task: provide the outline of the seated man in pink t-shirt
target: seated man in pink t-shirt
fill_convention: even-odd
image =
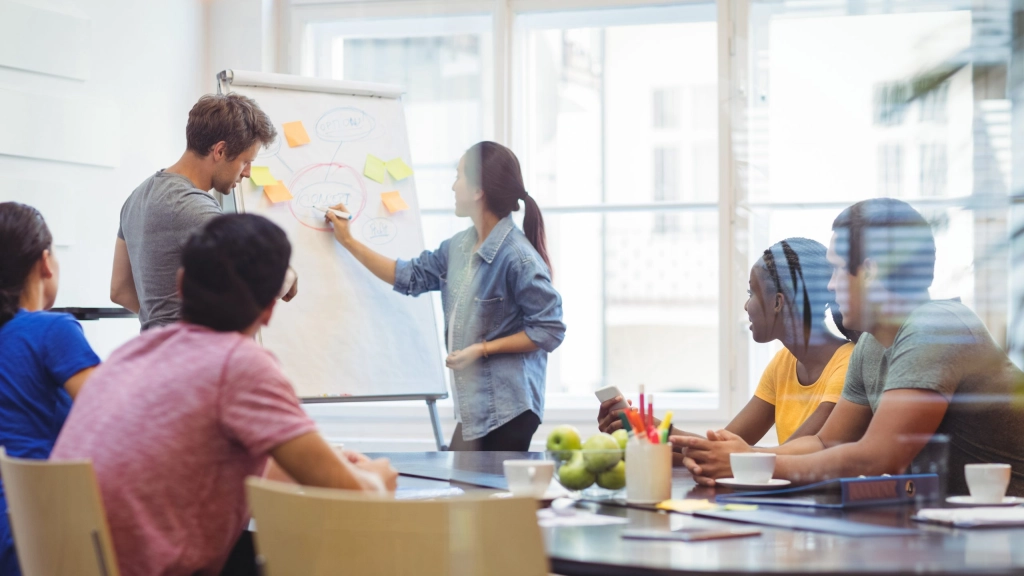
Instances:
[[[178,276],[183,322],[146,332],[116,351],[95,373],[79,394],[52,453],[52,460],[91,459],[105,505],[121,571],[124,576],[218,574],[248,521],[244,484],[245,477],[262,473],[271,455],[281,469],[300,484],[377,492],[394,490],[397,475],[386,460],[371,460],[352,452],[339,457],[317,432],[273,356],[252,340],[253,333],[269,322],[287,271],[291,248],[283,231],[265,218],[251,215],[223,215],[212,220],[186,243]]]

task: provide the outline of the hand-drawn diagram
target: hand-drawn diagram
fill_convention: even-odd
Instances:
[[[261,147],[256,158],[263,159],[275,158],[290,171],[292,170],[280,155],[282,137],[280,134],[265,148]]]
[[[359,172],[352,167],[339,163],[323,163],[308,166],[295,173],[287,184],[294,197],[290,205],[291,213],[304,226],[317,230],[330,232],[332,228],[324,219],[324,213],[314,209],[315,206],[332,206],[342,202],[353,216],[353,221],[357,220],[366,206],[366,190]]]
[[[389,243],[397,237],[398,232],[397,227],[394,222],[387,218],[375,218],[368,221],[364,224],[362,229],[364,238],[371,244],[380,245]]]
[[[322,140],[334,142],[344,142],[360,140],[369,136],[373,133],[377,125],[376,120],[364,111],[353,107],[334,108],[327,112],[316,122],[316,134]]]
[[[344,143],[365,139],[376,133],[378,124],[375,118],[364,111],[353,107],[339,107],[331,110],[322,115],[316,124],[315,132],[321,140],[339,143],[331,159],[333,164]],[[328,170],[324,177],[330,176],[331,170]]]

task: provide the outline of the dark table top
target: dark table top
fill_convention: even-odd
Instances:
[[[1024,529],[958,529],[915,523],[909,518],[916,509],[912,506],[874,508],[857,511],[834,511],[790,509],[786,512],[831,517],[895,527],[919,529],[915,536],[853,537],[761,526],[761,537],[693,542],[645,541],[622,539],[621,532],[627,528],[678,529],[688,527],[732,527],[738,524],[604,503],[583,502],[577,505],[601,514],[626,517],[630,524],[543,528],[552,571],[567,576],[587,574],[687,575],[702,574],[905,574],[926,572],[944,574],[1024,574]],[[503,487],[503,461],[514,458],[544,459],[543,453],[499,452],[400,452],[369,454],[373,457],[388,457],[401,474],[400,488],[424,488],[452,485],[468,490]],[[673,498],[714,498],[717,489],[698,487],[685,470],[676,469],[673,480]]]

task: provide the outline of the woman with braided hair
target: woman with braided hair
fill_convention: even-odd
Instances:
[[[828,287],[833,269],[826,259],[826,246],[805,238],[790,238],[772,245],[751,268],[747,302],[744,307],[747,313],[754,342],[765,343],[778,340],[784,345],[766,367],[753,397],[725,428],[752,445],[759,441],[775,425],[780,445],[791,439],[817,434],[841,396],[850,355],[858,334],[845,328],[834,294]],[[600,430],[610,432],[622,426],[616,412],[610,408],[623,399],[619,397],[603,403],[598,418]],[[836,326],[846,338],[841,338],[831,333],[826,324],[826,311],[830,314]],[[694,435],[674,428],[671,435]]]
[[[12,202],[0,203],[0,444],[11,457],[45,460],[49,457],[70,410],[73,399],[100,361],[89,345],[78,322],[71,315],[48,312],[56,298],[59,282],[59,266],[52,249],[52,236],[41,214],[34,207]],[[2,485],[0,483],[0,575],[17,576],[20,572],[8,523],[7,508]]]
[[[445,363],[450,370],[457,422],[450,450],[526,451],[543,417],[547,356],[565,338],[560,295],[552,286],[550,261],[546,249],[543,217],[534,199],[526,192],[518,159],[511,150],[499,144],[485,141],[472,146],[461,158],[452,190],[455,194],[455,215],[472,219],[473,226],[411,260],[394,260],[379,254],[352,237],[348,221],[328,212],[338,242],[380,279],[394,286],[395,291],[412,296],[435,290],[441,291],[448,355]],[[519,210],[520,201],[526,207],[522,231],[515,224],[510,213]],[[343,204],[333,208],[345,211]]]

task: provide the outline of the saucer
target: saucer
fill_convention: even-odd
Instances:
[[[951,496],[946,499],[947,503],[959,506],[984,507],[1002,507],[1015,506],[1020,504],[1024,504],[1024,498],[1007,496],[1000,502],[992,503],[980,503],[975,501],[973,497],[969,496]]]
[[[772,490],[782,488],[791,485],[791,481],[783,479],[772,479],[765,483],[752,483],[742,482],[734,478],[725,478],[716,480],[716,486],[718,484],[732,488],[746,490]]]

